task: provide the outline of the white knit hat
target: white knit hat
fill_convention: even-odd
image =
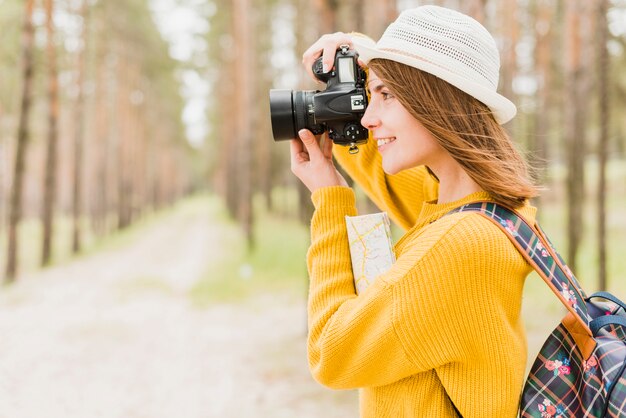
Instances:
[[[390,24],[377,43],[366,37],[353,36],[353,43],[361,61],[368,65],[370,60],[378,58],[393,60],[425,71],[446,81],[485,104],[491,109],[497,121],[502,125],[512,119],[516,113],[516,106],[505,97],[497,93],[500,62],[498,49],[492,36],[480,23],[468,16],[453,10],[436,6],[423,6],[403,11],[394,22]]]

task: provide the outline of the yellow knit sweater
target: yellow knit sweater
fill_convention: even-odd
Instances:
[[[476,213],[458,213],[440,218],[454,208],[472,201],[490,199],[486,192],[474,193],[456,202],[445,204],[436,204],[437,184],[423,167],[388,176],[383,173],[375,142],[370,139],[357,155],[349,155],[343,146],[335,151],[337,159],[373,200],[399,225],[410,228],[394,248],[397,260],[389,272],[381,276],[358,298],[354,286],[344,216],[356,214],[354,192],[347,187],[328,187],[317,190],[312,196],[315,207],[311,228],[312,243],[307,256],[310,277],[308,354],[310,369],[316,380],[329,387],[338,389],[359,388],[361,417],[454,417],[455,413],[446,392],[464,417],[515,417],[525,372],[526,340],[520,313],[524,280],[531,268],[499,228]],[[529,220],[534,220],[535,209],[525,205],[518,211]]]

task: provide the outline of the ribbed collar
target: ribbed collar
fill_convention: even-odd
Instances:
[[[427,222],[431,222],[446,214],[453,209],[472,202],[484,200],[493,201],[489,193],[485,191],[479,191],[468,195],[458,200],[446,203],[439,204],[436,201],[424,202],[419,216],[417,220],[416,224],[424,224]]]

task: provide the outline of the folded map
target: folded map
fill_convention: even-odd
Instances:
[[[346,221],[351,257],[355,288],[358,294],[362,293],[380,275],[388,271],[395,261],[391,236],[389,219],[386,212],[351,217],[346,215]]]

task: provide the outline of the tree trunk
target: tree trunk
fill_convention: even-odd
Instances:
[[[397,16],[397,9],[396,2],[392,0],[368,0],[364,2],[360,0],[353,0],[353,9],[352,18],[357,20],[355,27],[358,32],[362,32],[376,41],[380,38],[387,26],[395,20]]]
[[[236,66],[234,49],[231,44],[233,37],[233,25],[224,23],[233,21],[233,2],[224,0],[217,0],[217,17],[212,20],[212,27],[223,27],[219,34],[213,34],[217,39],[213,41],[220,51],[219,58],[223,64],[217,72],[218,83],[216,87],[218,100],[220,105],[216,111],[215,123],[219,129],[217,146],[219,150],[215,180],[215,188],[224,199],[229,215],[235,219],[237,208],[236,185],[233,178],[236,174],[232,168],[235,153],[238,152],[236,141],[236,102],[233,98],[233,94],[237,89],[233,79]]]
[[[551,78],[552,49],[550,41],[554,33],[553,26],[554,5],[552,0],[537,0],[537,16],[535,24],[535,59],[538,82],[537,105],[535,112],[535,129],[534,142],[532,148],[534,157],[532,165],[537,168],[539,181],[544,184],[547,179],[546,170],[546,163],[549,157],[550,119],[552,104],[550,91],[552,87]],[[537,206],[541,206],[544,198],[537,198]]]
[[[133,184],[134,196],[132,208],[132,220],[140,219],[145,212],[146,208],[146,197],[145,180],[147,148],[146,143],[145,96],[146,87],[141,76],[138,71],[137,78],[136,88],[133,92],[133,114],[134,126],[132,138],[133,148],[132,156],[134,169],[133,176]]]
[[[15,163],[10,206],[7,254],[6,281],[11,282],[15,280],[18,267],[18,228],[22,214],[22,196],[26,154],[30,135],[29,128],[29,120],[32,96],[34,31],[32,20],[34,0],[26,0],[22,41],[22,64],[23,82],[20,115],[17,139]]]
[[[85,64],[88,36],[88,0],[83,0],[80,13],[82,17],[82,46],[78,56],[77,75],[77,96],[74,115],[75,124],[74,145],[73,180],[72,207],[73,222],[72,245],[72,252],[77,253],[81,251],[81,234],[82,200],[83,158],[84,124],[84,108],[85,104],[84,95],[84,82]]]
[[[513,87],[513,81],[515,77],[517,64],[516,53],[516,48],[519,41],[519,25],[518,6],[516,0],[507,0],[501,3],[503,7],[501,11],[503,26],[503,32],[505,40],[501,72],[501,90],[504,96],[515,102]]]
[[[264,6],[257,0],[256,4],[258,20],[255,50],[259,51],[256,55],[256,67],[260,69],[255,87],[257,102],[255,109],[255,121],[252,126],[258,133],[255,145],[257,150],[256,157],[258,164],[255,177],[257,181],[255,187],[262,193],[266,209],[271,209],[272,203],[271,199],[272,189],[272,153],[273,141],[271,129],[268,92],[272,87],[272,74],[267,69],[267,63],[271,60],[272,36],[271,27],[273,8]]]
[[[45,0],[46,13],[48,72],[48,99],[49,103],[48,130],[45,174],[44,185],[44,196],[42,217],[43,223],[43,235],[41,263],[43,267],[51,263],[52,252],[52,246],[54,231],[54,215],[57,196],[58,132],[58,116],[59,112],[58,89],[58,75],[56,58],[55,35],[53,16],[54,0]]]
[[[607,290],[607,253],[606,230],[606,169],[608,150],[610,118],[609,93],[610,61],[607,47],[608,39],[608,23],[607,18],[608,0],[599,0],[597,6],[598,54],[598,79],[600,136],[598,145],[599,181],[597,193],[598,209],[598,249],[599,263],[598,270],[599,290]]]
[[[252,94],[254,90],[250,70],[255,52],[252,47],[251,34],[255,32],[249,28],[254,24],[251,18],[249,0],[235,0],[233,6],[233,26],[235,37],[235,47],[239,53],[235,76],[237,81],[236,98],[237,103],[236,108],[237,128],[235,137],[238,144],[238,148],[235,154],[237,158],[237,186],[238,191],[237,206],[237,217],[244,231],[249,251],[253,248],[254,241],[253,236],[252,179],[252,157],[253,149],[252,134],[254,128],[251,123]]]
[[[91,209],[90,207],[92,227],[97,236],[103,236],[107,229],[107,225],[109,186],[108,178],[109,174],[108,167],[110,149],[109,144],[111,136],[113,105],[112,101],[115,96],[115,88],[112,75],[110,53],[104,45],[104,40],[100,36],[97,40],[96,68],[95,101],[95,120],[93,136],[94,140],[94,180],[90,195]]]
[[[573,271],[577,272],[577,255],[583,231],[583,222],[582,211],[584,204],[584,162],[583,157],[585,152],[584,111],[581,94],[582,75],[581,50],[581,7],[580,0],[571,0],[566,3],[565,58],[565,100],[564,121],[565,145],[568,165],[566,183],[567,198],[568,257],[567,261]]]
[[[2,105],[0,102],[0,237],[4,232],[5,227],[7,219],[6,218],[6,207],[7,201],[5,195],[5,179],[6,173],[5,168],[6,160],[6,154],[5,133],[3,128],[4,124],[3,118],[4,116],[4,110]]]
[[[336,18],[339,5],[339,0],[315,0],[315,5],[318,17],[318,27],[321,33],[321,34],[332,33],[337,30],[337,20]],[[311,16],[301,16],[306,19]],[[303,48],[301,52],[305,52]]]
[[[485,10],[485,5],[487,0],[466,0],[462,2],[462,11],[466,14],[472,17],[482,24],[484,24],[486,19]]]
[[[131,115],[130,101],[131,85],[131,78],[130,74],[132,70],[129,60],[128,49],[125,44],[121,44],[119,55],[120,64],[117,69],[116,77],[119,84],[117,101],[118,105],[117,112],[117,117],[119,121],[116,139],[116,148],[117,202],[117,228],[121,230],[127,228],[130,224],[130,202],[132,191],[132,186],[130,182],[130,177],[131,167],[129,163],[129,150]]]
[[[150,207],[151,211],[156,211],[159,205],[157,192],[158,188],[158,181],[157,150],[160,142],[159,133],[160,129],[155,129],[155,126],[158,126],[158,118],[156,117],[153,108],[147,113],[147,126],[148,132],[147,134],[149,139],[146,144],[146,198],[147,200],[146,205]],[[146,101],[150,104],[150,98]]]

